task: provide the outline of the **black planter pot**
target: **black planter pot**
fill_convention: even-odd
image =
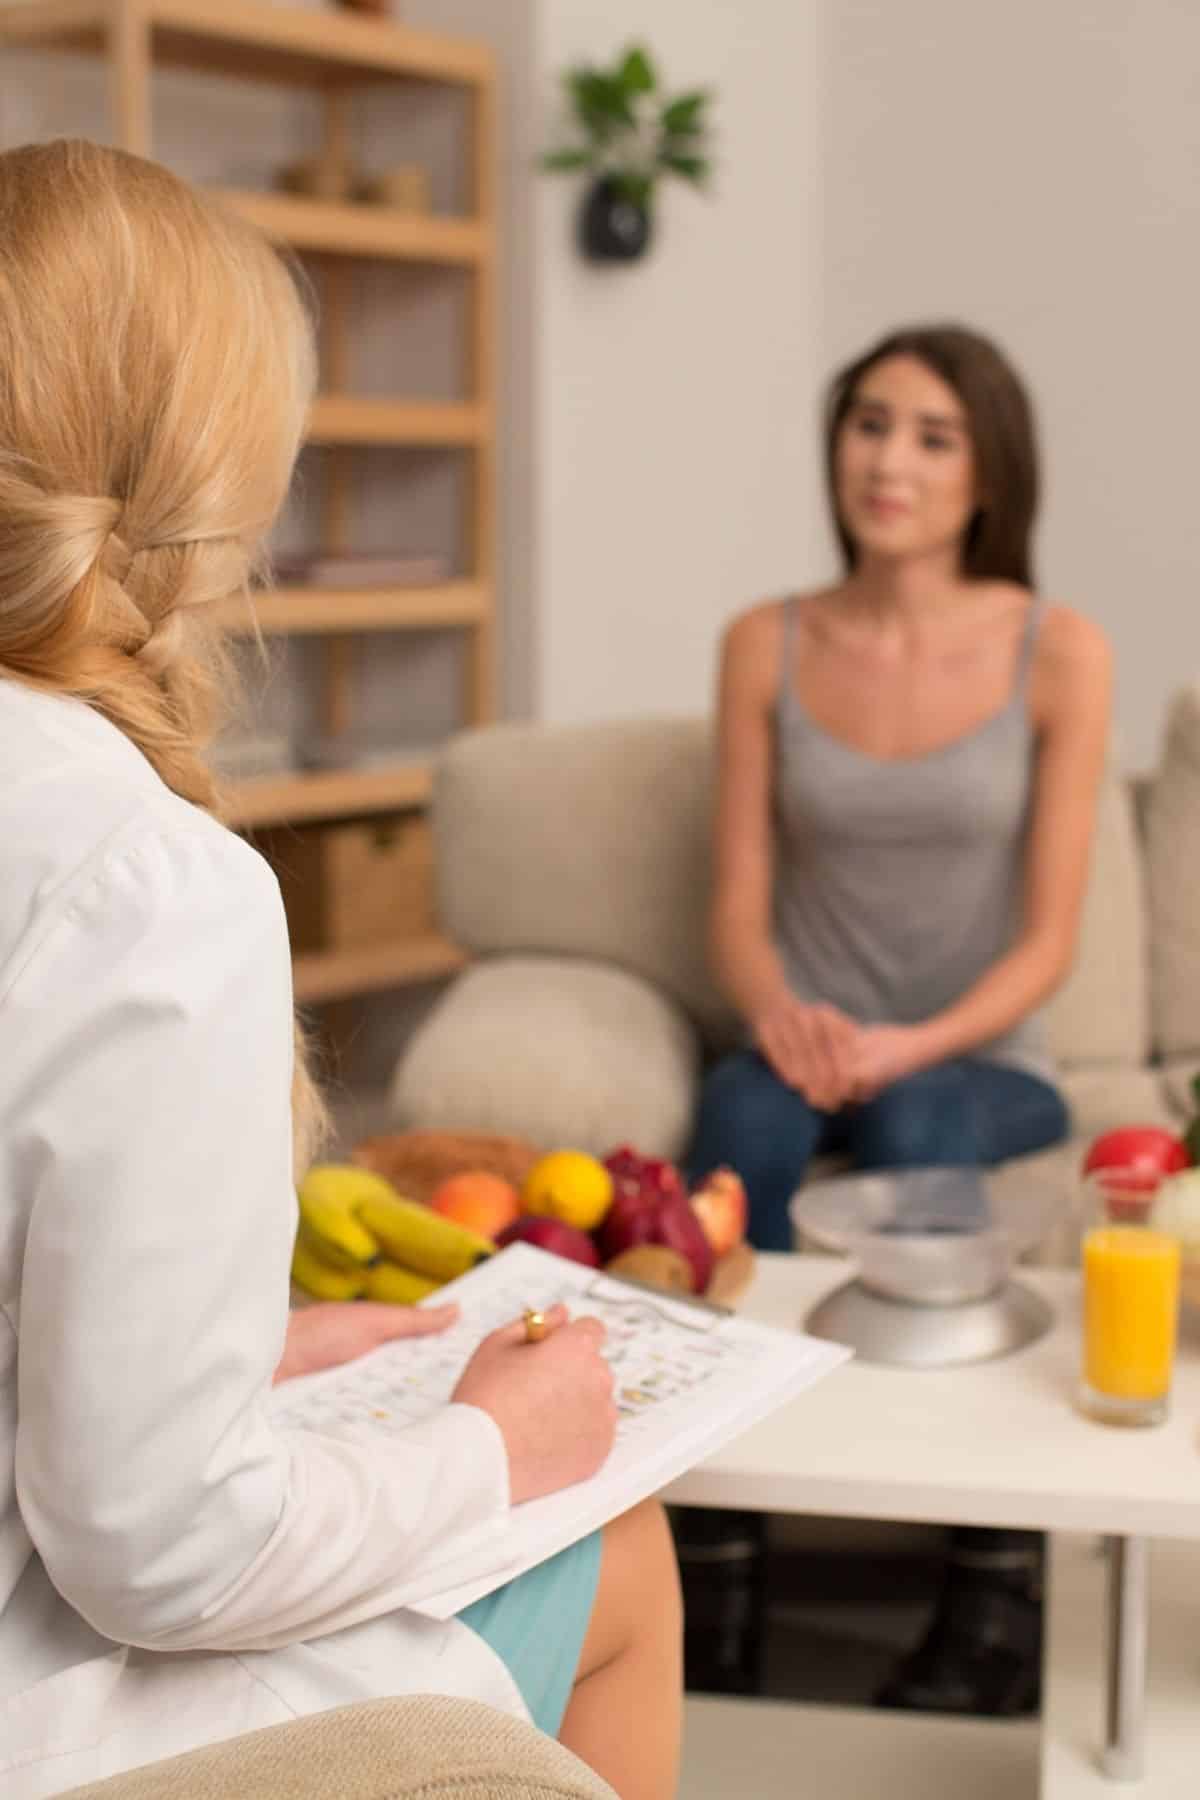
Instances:
[[[637,260],[646,250],[653,236],[649,209],[632,202],[611,179],[601,178],[594,183],[585,196],[580,215],[580,244],[585,255],[594,261],[620,262]]]

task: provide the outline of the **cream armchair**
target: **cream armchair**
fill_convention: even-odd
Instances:
[[[480,1704],[436,1696],[417,1696],[340,1708],[256,1732],[71,1791],[63,1800],[443,1800],[618,1800],[612,1789],[568,1752],[532,1727]]]

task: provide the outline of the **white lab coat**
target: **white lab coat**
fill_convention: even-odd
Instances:
[[[435,1591],[446,1558],[500,1536],[509,1508],[507,1457],[497,1426],[479,1409],[458,1406],[376,1448],[273,1427],[263,1406],[284,1341],[295,1207],[290,1154],[291,990],[285,923],[275,878],[253,849],[168,791],[130,741],[87,705],[0,682],[0,1798],[32,1800],[208,1741],[358,1699],[420,1690],[474,1696],[523,1716],[521,1696],[503,1663],[465,1626],[433,1623],[404,1608]]]

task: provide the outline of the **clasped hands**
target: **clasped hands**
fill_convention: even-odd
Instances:
[[[807,1004],[788,992],[770,1003],[754,1020],[755,1044],[779,1078],[820,1111],[834,1112],[846,1105],[870,1100],[879,1092],[923,1066],[921,1026],[857,1024],[832,1005]]]

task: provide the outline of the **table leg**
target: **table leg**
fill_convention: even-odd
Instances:
[[[1149,1543],[1144,1537],[1112,1536],[1107,1541],[1108,1573],[1107,1683],[1105,1744],[1100,1764],[1105,1774],[1114,1781],[1138,1781],[1143,1777],[1145,1761],[1145,1713],[1149,1594]]]

